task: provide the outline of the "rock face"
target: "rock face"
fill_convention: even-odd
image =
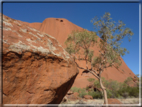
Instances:
[[[84,29],[74,24],[66,19],[62,18],[48,18],[46,19],[41,23],[25,23],[25,24],[30,26],[40,31],[48,34],[51,35],[57,39],[60,44],[64,47],[65,47],[64,43],[68,36],[73,30],[77,30],[80,31]]]
[[[113,98],[109,98],[108,100],[108,104],[123,104],[118,100]]]
[[[89,95],[85,95],[84,98],[87,99],[93,99],[93,97]]]
[[[3,77],[3,104],[56,104],[60,103],[67,92],[71,87],[78,73],[78,70],[75,64],[68,53],[65,51],[55,38],[47,34],[43,33],[31,27],[24,23],[25,22],[15,20],[3,15],[3,41],[2,39],[3,45],[2,61]]]
[[[79,94],[80,93],[75,92],[72,94],[67,94],[66,97],[71,100],[76,100],[80,99]]]
[[[68,36],[73,30],[77,30],[80,31],[84,29],[76,25],[65,19],[61,18],[47,18],[41,23],[36,24],[34,23],[26,23],[29,25],[42,32],[44,32],[53,36],[60,42],[63,47],[65,47],[64,43]],[[115,80],[119,82],[122,82],[129,77],[132,77],[134,81],[136,77],[135,75],[129,68],[123,60],[124,59],[120,59],[122,60],[122,65],[121,65],[118,70],[115,66],[105,69],[101,76],[108,80],[110,79]],[[83,72],[83,70],[79,69],[79,74],[76,79],[74,84],[73,85],[74,87],[85,88],[89,83],[88,78],[93,78],[95,77],[91,74],[86,72]],[[94,54],[96,57],[99,53],[98,48],[96,47],[94,47]],[[87,65],[82,61],[78,62],[81,67],[83,67]]]

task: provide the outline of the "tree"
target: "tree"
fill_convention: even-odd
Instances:
[[[121,56],[125,55],[126,52],[128,52],[126,48],[124,48],[120,47],[123,38],[127,36],[130,42],[130,38],[133,34],[133,33],[130,29],[125,27],[125,25],[122,21],[118,21],[118,23],[114,22],[110,16],[110,13],[106,13],[99,19],[96,17],[91,20],[92,24],[93,23],[95,29],[94,33],[92,30],[91,32],[86,30],[80,31],[74,31],[70,34],[65,43],[66,45],[66,51],[73,56],[75,62],[78,68],[88,71],[94,75],[99,81],[101,88],[103,92],[104,98],[104,104],[108,104],[106,88],[104,86],[102,82],[101,75],[104,70],[106,68],[114,66],[118,68],[121,64]],[[95,44],[98,48],[99,46],[99,54],[98,56],[94,56],[94,51],[93,51]],[[77,62],[78,61],[80,61],[81,60],[86,62],[86,67],[80,67]],[[98,35],[101,38],[99,39],[98,40]],[[89,66],[90,64],[90,68]]]

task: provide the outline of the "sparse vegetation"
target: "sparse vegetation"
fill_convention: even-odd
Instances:
[[[91,82],[96,80],[93,78],[89,78],[88,81]]]
[[[74,92],[78,92],[79,94],[79,90],[82,88],[72,87],[71,86],[71,91]]]
[[[139,86],[135,86],[133,87],[129,86],[129,83],[132,82],[132,78],[130,77],[129,77],[122,83],[120,83],[116,81],[112,80],[107,80],[104,78],[102,78],[102,81],[104,85],[107,89],[106,89],[108,97],[109,98],[122,98],[120,99],[125,98],[138,98],[139,96]],[[102,92],[98,90],[94,91],[95,90],[91,87],[88,87],[88,86],[84,89],[83,87],[83,89],[75,87],[73,87],[72,86],[71,91],[76,92],[80,93],[79,94],[79,97],[83,98],[85,95],[89,95],[93,97],[93,99],[102,99],[103,97]],[[100,81],[98,81],[93,78],[89,78],[88,81],[92,83],[93,83],[94,86],[92,86],[98,88],[96,89],[101,89],[99,82]]]
[[[94,100],[95,99],[102,99],[103,97],[101,92],[92,90],[88,92],[88,95],[92,96]]]
[[[104,85],[107,89],[106,89],[108,96],[108,98],[123,98],[134,97],[138,98],[139,96],[139,87],[138,85],[133,87],[129,86],[129,83],[132,82],[132,78],[130,77],[129,77],[123,82],[125,83],[120,83],[116,81],[110,80],[105,80],[105,78],[102,78],[102,81]],[[94,86],[99,89],[100,89],[100,86],[99,81],[95,80],[94,82]],[[98,97],[94,97],[94,93],[93,92],[89,92],[89,96],[90,94],[93,98],[97,98]],[[90,80],[89,78],[88,80]],[[92,82],[91,80],[90,82]]]
[[[79,92],[79,97],[83,98],[84,96],[88,94],[85,89],[81,89]]]
[[[133,35],[133,31],[132,33],[131,29],[125,27],[125,24],[121,21],[119,19],[118,23],[114,22],[110,16],[110,13],[106,13],[99,19],[96,17],[91,20],[94,26],[95,31],[94,32],[92,31],[90,32],[86,30],[80,31],[82,32],[76,31],[72,32],[67,39],[65,43],[66,45],[66,51],[70,54],[71,54],[78,68],[82,69],[89,72],[96,77],[99,81],[99,83],[103,93],[104,103],[104,104],[108,104],[107,95],[107,91],[101,80],[101,75],[104,70],[105,69],[109,67],[115,66],[118,69],[121,64],[121,56],[125,55],[126,52],[128,52],[126,48],[124,48],[120,47],[123,39],[127,36],[130,42],[131,36]],[[91,50],[95,47],[93,46],[98,46],[99,48],[99,54],[98,56],[94,56],[94,50]],[[77,60],[85,61],[86,62],[86,66],[82,67],[78,65]],[[98,41],[98,37],[99,35],[100,39]],[[88,65],[92,66],[90,67],[90,69]]]
[[[83,98],[84,96],[88,94],[86,91],[87,90],[83,88],[83,89],[75,87],[73,87],[72,86],[71,91],[76,92],[80,93],[79,94],[79,97]]]

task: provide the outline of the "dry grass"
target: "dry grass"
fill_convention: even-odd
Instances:
[[[67,103],[68,104],[72,104],[69,106],[75,106],[75,104],[86,104],[97,105],[95,106],[100,105],[104,103],[103,99],[99,99],[89,100],[85,100],[81,99],[83,100],[79,100],[71,101],[70,100],[67,102],[61,104],[64,104],[64,106],[60,104],[59,107],[65,107]],[[139,98],[129,98],[125,99],[117,99],[120,101],[124,104],[139,104]],[[90,107],[92,106],[88,106],[84,105],[84,107]]]

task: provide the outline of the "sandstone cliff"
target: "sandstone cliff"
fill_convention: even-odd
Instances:
[[[25,24],[25,22],[15,20],[3,15],[3,37],[2,41],[3,45],[2,50],[3,48],[2,57],[3,82],[3,103],[6,104],[59,104],[67,92],[71,87],[78,73],[78,70],[75,64],[70,57],[70,55],[65,51],[55,38],[46,33],[42,33],[39,31],[33,28],[29,25]]]
[[[64,43],[68,36],[73,30],[77,30],[80,31],[84,29],[72,23],[66,19],[60,18],[46,18],[39,26],[39,23],[35,25],[35,23],[27,23],[31,26],[39,30],[39,31],[47,33],[55,37],[59,42],[65,49],[65,47]],[[102,76],[106,78],[106,79],[110,79],[115,80],[119,82],[122,82],[129,77],[132,77],[135,82],[136,77],[135,75],[129,68],[126,64],[122,58],[122,64],[118,70],[115,66],[105,69],[105,70],[102,74]],[[93,78],[95,77],[91,75],[93,74],[87,73],[83,73],[82,74],[83,70],[79,70],[79,74],[76,79],[74,85],[74,86],[82,88],[84,87],[85,88],[89,82],[86,80],[89,78]],[[99,53],[98,48],[96,47],[94,47],[94,53],[96,57]],[[84,62],[80,61],[79,64],[79,65],[83,67],[86,66]],[[81,84],[82,83],[84,84]]]

